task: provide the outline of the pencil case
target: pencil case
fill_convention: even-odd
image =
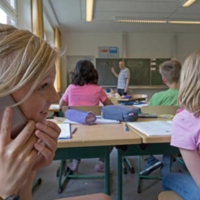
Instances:
[[[131,121],[136,121],[138,118],[138,114],[139,110],[138,108],[134,108],[123,106],[111,105],[106,106],[102,107],[102,117],[106,119],[110,119],[122,121],[126,122]]]
[[[69,109],[65,111],[65,117],[69,120],[83,124],[90,125],[94,124],[96,120],[96,115],[94,113],[90,112],[86,112],[78,110],[70,109]]]

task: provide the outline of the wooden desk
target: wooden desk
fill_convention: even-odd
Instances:
[[[134,144],[140,144],[142,140],[141,137],[137,134],[132,133],[132,131],[125,132],[123,124],[98,124],[89,126],[76,124],[72,125],[72,129],[76,127],[77,127],[77,131],[72,135],[72,139],[63,140],[59,140],[58,143],[58,148],[69,147],[80,147],[99,146],[113,146],[117,145]]]
[[[120,102],[132,102],[137,101],[146,100],[146,98],[137,97],[129,99],[124,99],[120,97],[121,98],[115,98],[111,97],[110,99],[113,104],[116,105],[121,105]]]
[[[135,133],[139,135],[142,139],[142,143],[146,144],[151,143],[169,143],[171,139],[171,136],[168,135],[164,136],[153,136],[149,137],[136,129],[130,126],[129,125],[129,129],[130,129]],[[161,120],[165,121],[170,120],[172,119],[158,118],[140,118],[136,121],[139,122],[155,121],[161,121]]]
[[[110,151],[109,147],[117,145],[136,144],[141,144],[142,140],[140,136],[135,133],[131,131],[125,132],[123,124],[101,124],[88,126],[84,125],[80,125],[76,124],[77,125],[72,125],[72,129],[77,126],[77,131],[72,135],[72,139],[58,140],[58,148],[55,155],[54,160],[76,159],[77,158],[93,158],[104,157],[105,161],[105,177],[100,176],[106,179],[104,181],[105,185],[105,193],[109,195],[110,193],[109,165],[109,157]],[[59,191],[61,192],[66,179],[61,184],[61,179],[59,177]],[[60,168],[60,177],[61,177],[62,167]]]
[[[123,191],[122,190],[122,167],[121,165],[122,161],[122,157],[127,156],[134,156],[139,155],[137,156],[146,155],[157,155],[162,154],[169,155],[179,153],[179,152],[178,148],[172,147],[169,142],[170,142],[171,136],[153,136],[149,137],[137,130],[129,126],[129,131],[130,129],[132,133],[138,134],[142,139],[142,144],[138,144],[121,146],[121,148],[118,148],[117,153],[118,154],[117,159],[117,165],[118,187],[117,185],[118,191],[118,200],[122,200]],[[140,118],[139,117],[138,122],[149,121],[161,120],[165,120],[167,119],[159,118],[153,118],[155,119],[149,118]],[[140,192],[140,176],[138,173],[138,192]],[[140,169],[140,165],[138,161],[138,169]]]

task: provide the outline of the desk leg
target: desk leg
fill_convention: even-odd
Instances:
[[[104,162],[105,162],[105,175],[104,179],[105,187],[105,193],[108,195],[110,195],[110,176],[109,178],[110,174],[110,160],[109,162],[110,154],[110,147],[106,147],[106,154]]]
[[[62,176],[63,166],[64,160],[61,160],[60,163],[59,178],[58,183],[59,184],[58,189],[58,193],[61,193],[63,188],[62,187]]]
[[[118,194],[117,196],[117,200],[122,200],[122,194],[123,196],[122,187],[122,180],[123,182],[122,177],[122,158],[121,149],[117,149],[117,190]]]

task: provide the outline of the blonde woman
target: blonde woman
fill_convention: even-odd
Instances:
[[[55,61],[59,56],[59,52],[53,49],[43,40],[34,35],[29,31],[17,29],[11,26],[0,24],[0,98],[5,96],[12,95],[18,106],[28,121],[24,128],[15,139],[11,139],[11,125],[13,113],[13,109],[11,107],[7,107],[4,111],[0,126],[0,180],[2,181],[0,185],[0,198],[5,199],[13,194],[13,198],[18,199],[18,194],[21,200],[30,200],[32,195],[31,191],[34,178],[38,169],[42,168],[50,164],[54,156],[57,145],[57,139],[60,132],[59,127],[55,124],[46,120],[47,112],[50,105],[55,102],[58,102],[59,98],[54,88],[55,70]]]
[[[186,59],[182,68],[180,80],[180,87],[178,99],[178,103],[181,109],[179,113],[175,117],[173,121],[173,127],[172,132],[171,145],[179,148],[186,165],[191,175],[187,174],[179,173],[172,173],[164,177],[162,184],[165,191],[166,190],[173,190],[180,196],[185,200],[199,200],[200,196],[200,49],[197,49],[189,55],[187,59]]]

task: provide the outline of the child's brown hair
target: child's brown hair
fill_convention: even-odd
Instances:
[[[181,70],[181,63],[179,61],[175,60],[168,60],[170,61],[166,61],[162,63],[159,67],[159,71],[162,76],[163,77],[167,80],[169,84],[176,83],[180,82],[179,81],[180,74]]]

